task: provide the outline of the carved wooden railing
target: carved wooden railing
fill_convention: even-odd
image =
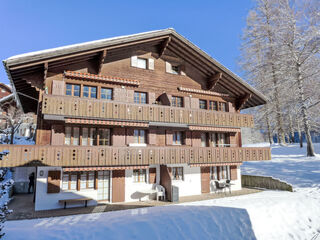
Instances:
[[[245,148],[235,147],[215,148],[193,147],[118,147],[108,146],[102,147],[94,146],[90,147],[80,146],[48,146],[26,145],[0,145],[0,152],[6,151],[10,153],[3,155],[0,161],[0,167],[33,166],[124,166],[146,165],[155,164],[174,164],[185,163],[189,164],[224,163],[240,163],[244,161],[271,160],[270,148]]]
[[[222,126],[227,127],[254,127],[253,115],[213,111],[198,109],[179,108],[169,106],[145,104],[126,103],[107,100],[101,100],[81,98],[66,96],[43,95],[42,112],[43,114],[67,116],[71,117],[92,118],[107,119],[133,121],[156,122],[176,123],[181,124],[198,125]]]

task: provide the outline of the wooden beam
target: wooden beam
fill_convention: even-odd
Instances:
[[[48,62],[45,62],[44,65],[44,76],[43,81],[45,82],[47,77],[48,71]]]
[[[246,94],[242,97],[237,99],[236,102],[236,110],[239,111],[241,110],[247,101],[251,98],[252,94],[246,93],[248,94]]]
[[[107,55],[107,50],[105,49],[100,53],[98,61],[98,67],[97,74],[99,75],[101,72],[102,67],[104,62]]]
[[[171,39],[170,35],[164,42],[161,46],[159,51],[159,55],[158,58],[162,58],[161,57],[164,53],[168,46],[171,40]]]
[[[216,85],[218,82],[222,77],[222,73],[220,72],[217,73],[213,75],[208,79],[207,88],[209,90],[213,90]]]

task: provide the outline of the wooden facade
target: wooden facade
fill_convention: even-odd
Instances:
[[[266,103],[265,97],[227,69],[171,29],[158,31],[84,44],[79,47],[73,46],[37,53],[13,57],[4,61],[9,78],[18,93],[17,98],[24,111],[31,111],[38,113],[36,146],[0,146],[0,150],[8,150],[9,154],[0,161],[0,167],[30,166],[61,166],[65,167],[100,166],[143,166],[155,164],[165,165],[177,163],[193,165],[209,164],[240,164],[244,161],[265,160],[270,159],[270,148],[242,148],[240,127],[254,127],[253,115],[240,114],[241,109],[257,106]],[[82,134],[76,146],[65,145],[65,126],[93,128],[105,127],[111,129],[110,146],[82,146]],[[226,133],[228,147],[214,147],[202,140],[203,134],[216,133]],[[143,146],[131,146],[134,142],[133,132],[138,129],[146,129],[147,138]],[[182,132],[183,138],[179,146],[174,146],[175,131]],[[103,89],[109,89],[111,93],[110,98],[103,97]],[[137,65],[140,58],[142,65]]]

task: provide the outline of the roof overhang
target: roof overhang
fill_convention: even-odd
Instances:
[[[217,84],[236,97],[240,99],[249,94],[250,98],[243,104],[242,109],[265,104],[267,100],[264,95],[252,87],[237,75],[224,66],[170,27],[169,29],[160,30],[118,37],[104,39],[45,50],[18,55],[11,57],[3,61],[5,67],[12,86],[15,93],[23,90],[23,82],[21,82],[21,76],[25,73],[30,73],[34,71],[43,71],[45,67],[49,68],[63,64],[71,59],[78,60],[97,58],[102,51],[114,51],[120,48],[127,48],[138,45],[148,45],[161,48],[164,44],[167,50],[172,51],[180,57],[186,60],[191,57],[194,59],[193,64],[202,69],[202,73],[209,77],[218,73],[222,73],[222,77]],[[25,94],[35,98],[36,92],[29,90]],[[16,95],[19,103],[21,96]]]

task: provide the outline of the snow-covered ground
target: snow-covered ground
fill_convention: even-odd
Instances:
[[[320,239],[320,157],[310,158],[305,158],[305,148],[301,149],[296,145],[287,147],[273,146],[272,151],[272,160],[267,162],[248,162],[242,165],[243,173],[262,175],[269,175],[288,182],[294,186],[295,192],[267,191],[254,194],[235,197],[195,202],[170,206],[129,210],[114,212],[41,219],[7,222],[5,227],[6,239],[117,239],[278,239]],[[320,153],[320,144],[315,144],[316,153]]]

